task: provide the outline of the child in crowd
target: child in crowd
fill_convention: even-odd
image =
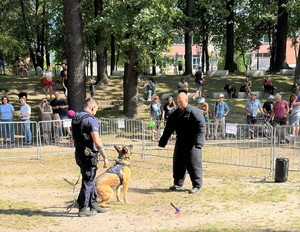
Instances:
[[[55,142],[57,143],[61,142],[62,132],[62,124],[61,119],[58,113],[55,113],[54,116],[54,128]]]

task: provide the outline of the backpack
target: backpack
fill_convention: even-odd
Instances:
[[[90,139],[90,135],[86,133],[84,133],[83,128],[83,123],[85,119],[89,117],[93,117],[92,115],[88,114],[82,115],[84,116],[79,117],[78,112],[72,119],[71,128],[73,137],[75,141],[75,142],[80,143],[84,148],[85,144],[85,141]]]

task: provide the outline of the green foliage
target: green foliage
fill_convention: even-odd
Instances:
[[[173,7],[176,1],[172,0],[157,0],[153,1],[151,0],[138,0],[140,1],[132,0],[124,1],[118,0],[109,5],[104,9],[103,16],[99,19],[99,23],[104,23],[104,34],[112,34],[116,36],[118,44],[123,52],[127,52],[129,48],[136,50],[138,53],[138,58],[137,62],[139,65],[137,69],[144,72],[145,67],[150,67],[153,58],[161,57],[161,52],[166,51],[168,47],[177,34],[173,26],[174,20],[181,16],[181,11]]]

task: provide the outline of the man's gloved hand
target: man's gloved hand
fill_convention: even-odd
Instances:
[[[158,143],[158,146],[164,148],[165,148],[165,145],[164,145],[160,143]]]
[[[199,149],[202,149],[202,145],[200,144],[197,144],[196,143],[195,148]]]

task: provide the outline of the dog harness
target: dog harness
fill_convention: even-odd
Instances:
[[[123,173],[122,175],[121,171],[124,166],[130,167],[129,168],[131,167],[127,164],[115,164],[114,166],[110,167],[107,171],[107,173],[112,173],[118,175],[118,176],[120,180],[120,185],[124,184],[123,183],[124,178],[123,177]]]

